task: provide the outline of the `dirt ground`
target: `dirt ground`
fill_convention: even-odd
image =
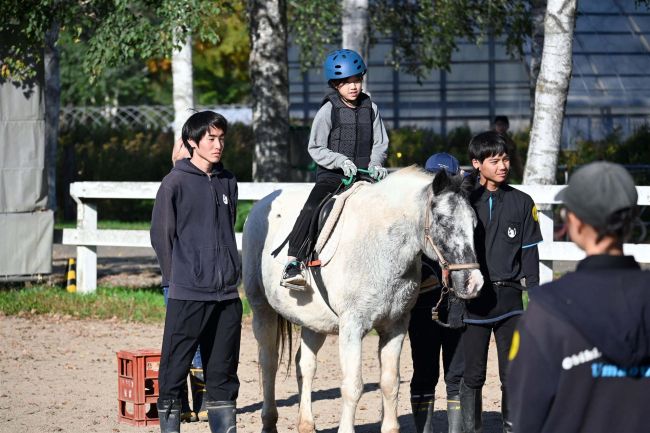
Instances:
[[[159,427],[135,427],[117,422],[117,369],[116,352],[123,349],[160,348],[163,325],[130,324],[115,321],[79,320],[58,316],[24,317],[0,317],[0,433],[93,432],[157,432]],[[117,284],[131,286],[154,285],[159,283],[157,264],[149,249],[114,249],[100,247],[98,253],[98,285]],[[324,433],[337,432],[340,407],[340,375],[337,338],[330,336],[319,354],[318,371],[314,382],[313,407],[317,430]],[[239,375],[241,384],[237,416],[239,433],[261,432],[260,414],[262,402],[257,360],[257,344],[254,338],[249,316],[243,325]],[[378,388],[379,368],[376,352],[378,337],[370,334],[364,341],[363,362],[364,392],[359,404],[356,416],[357,433],[380,432],[381,396]],[[297,431],[298,397],[294,370],[290,376],[278,375],[277,396],[279,415],[278,428],[280,432]],[[491,344],[487,384],[484,389],[484,433],[500,433],[500,396],[494,343]],[[402,353],[400,397],[398,415],[403,433],[414,432],[409,403],[409,382],[412,372],[410,346],[407,339]],[[447,432],[444,385],[439,384],[436,390],[435,432]],[[74,249],[55,245],[53,280],[63,279],[66,257],[75,257]],[[207,423],[182,424],[182,431],[187,433],[210,432]]]

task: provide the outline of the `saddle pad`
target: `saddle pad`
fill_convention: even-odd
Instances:
[[[364,186],[368,185],[368,182],[357,182],[344,192],[336,196],[335,202],[333,207],[318,238],[315,250],[321,263],[321,267],[327,265],[336,251],[341,235],[341,230],[335,230],[338,223],[342,221],[340,217],[344,206],[348,198]]]

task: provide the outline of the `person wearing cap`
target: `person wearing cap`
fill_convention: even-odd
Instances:
[[[367,69],[362,57],[353,50],[342,49],[328,53],[324,65],[325,74],[331,91],[325,96],[312,124],[308,146],[308,152],[317,164],[316,182],[288,238],[288,256],[280,284],[294,290],[303,290],[306,283],[305,261],[309,253],[308,236],[313,213],[320,203],[327,195],[336,191],[344,179],[356,175],[358,168],[367,169],[375,180],[382,180],[388,172],[383,166],[389,141],[387,134],[377,106],[363,90],[363,78]]]
[[[423,255],[420,293],[416,303],[412,310],[408,329],[413,363],[413,374],[410,385],[412,411],[417,433],[433,433],[434,393],[439,377],[441,351],[447,399],[448,432],[453,433],[461,433],[459,389],[463,373],[463,358],[460,346],[463,325],[464,302],[451,293],[441,302],[439,310],[439,322],[432,321],[432,311],[441,297],[441,287],[442,272],[438,264]],[[450,175],[460,175],[462,171],[457,159],[448,153],[437,153],[428,158],[424,166],[427,171],[435,173],[444,170]]]
[[[486,379],[488,350],[492,332],[495,337],[502,392],[501,408],[504,432],[510,432],[512,425],[507,408],[508,394],[504,385],[506,381],[507,355],[518,318],[523,313],[522,290],[539,285],[539,258],[537,246],[542,240],[535,204],[530,196],[508,185],[506,181],[510,166],[509,149],[502,135],[494,131],[487,131],[474,136],[469,143],[469,154],[474,170],[474,174],[479,176],[480,183],[470,196],[470,201],[477,215],[477,226],[475,230],[475,245],[478,261],[485,281],[479,296],[466,302],[467,314],[462,341],[465,366],[460,392],[462,420],[465,432],[482,432],[482,388]]]
[[[650,389],[650,272],[642,270],[633,257],[624,255],[623,244],[630,234],[638,214],[637,193],[632,177],[622,166],[608,162],[595,162],[579,168],[571,177],[568,186],[555,197],[563,202],[562,215],[572,242],[585,252],[586,257],[577,264],[576,270],[553,282],[531,291],[529,308],[519,322],[512,341],[507,385],[511,398],[510,405],[515,431],[528,433],[545,432],[645,432],[650,428],[648,396]]]

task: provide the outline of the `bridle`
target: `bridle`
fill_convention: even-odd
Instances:
[[[439,307],[445,295],[450,291],[449,279],[451,271],[470,269],[479,269],[480,265],[477,263],[451,264],[445,259],[440,250],[434,242],[430,234],[430,211],[433,199],[431,194],[428,199],[426,211],[424,233],[425,246],[428,243],[434,251],[437,257],[438,262],[442,271],[442,286],[441,295],[436,305],[432,310],[432,319],[439,323],[441,326],[448,327],[450,325],[440,322],[438,313]]]
[[[448,290],[449,290],[449,276],[452,271],[468,269],[477,269],[481,266],[477,263],[451,264],[446,260],[439,249],[434,242],[430,234],[430,210],[432,202],[432,194],[428,200],[425,221],[424,236],[425,244],[428,243],[436,254],[438,262],[442,270],[442,286]]]

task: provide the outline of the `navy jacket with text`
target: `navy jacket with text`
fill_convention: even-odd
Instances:
[[[531,290],[529,308],[523,315],[513,336],[507,382],[514,431],[524,433],[546,432],[551,433],[577,432],[592,433],[633,433],[650,431],[650,272],[642,270],[632,256],[592,255],[579,262],[576,272],[570,273],[556,281]]]

